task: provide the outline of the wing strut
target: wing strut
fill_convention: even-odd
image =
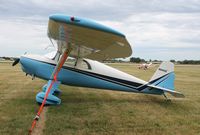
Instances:
[[[29,131],[29,133],[30,135],[33,130],[36,124],[36,123],[39,119],[41,113],[43,109],[48,96],[51,90],[53,85],[57,80],[57,76],[63,65],[68,56],[71,51],[71,47],[69,45],[67,49],[66,47],[62,56],[58,62],[58,63],[55,68],[52,74],[50,80],[51,78],[51,81],[50,85],[48,85],[46,93],[42,103],[32,123],[32,125]]]

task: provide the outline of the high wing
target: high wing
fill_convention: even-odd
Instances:
[[[97,23],[90,20],[76,17],[72,17],[64,15],[56,14],[57,15],[52,15],[49,17],[48,32],[48,36],[52,39],[57,41],[55,42],[61,42],[65,43],[66,41],[71,44],[72,50],[70,54],[70,57],[82,57],[91,59],[96,60],[103,60],[117,58],[123,58],[128,57],[132,54],[132,50],[131,47],[126,38],[123,34],[110,28]],[[62,46],[58,46],[58,50],[63,47]]]

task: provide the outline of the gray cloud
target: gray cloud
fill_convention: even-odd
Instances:
[[[9,0],[1,0],[0,11],[0,45],[3,50],[0,50],[0,55],[16,55],[28,50],[37,53],[42,53],[43,50],[49,43],[46,33],[46,29],[49,15],[55,13],[60,13],[94,19],[104,24],[114,28],[124,33],[132,45],[134,51],[133,55],[143,57],[147,59],[151,58],[155,58],[159,55],[161,59],[171,59],[172,56],[176,59],[183,59],[187,58],[196,59],[200,59],[200,55],[198,52],[200,49],[199,45],[200,29],[200,0],[178,0],[174,1],[170,0],[125,0],[127,1],[121,0],[117,1],[111,0],[104,1],[100,0],[86,0],[81,2],[73,0],[61,0],[57,1],[53,0],[32,0],[28,1],[24,0],[19,0],[15,1]],[[181,57],[181,52],[184,52],[184,57]],[[17,51],[10,51],[12,47]]]
[[[62,13],[74,15],[78,15],[82,16],[91,17],[95,19],[110,19],[111,16],[113,20],[114,19],[122,19],[134,13],[157,12],[183,13],[193,13],[200,12],[200,1],[198,0],[175,0],[177,1],[169,0],[148,0],[150,1],[142,0],[125,0],[127,1],[121,0],[117,1],[113,0],[107,0],[106,2],[101,0],[85,0],[81,2],[80,1],[68,0],[69,1],[63,0],[56,1],[52,0],[29,0],[31,1],[23,0],[14,1],[12,0],[1,0],[0,11],[5,14],[0,14],[5,16],[8,14],[14,16],[16,15],[21,16],[29,16],[35,14],[43,16],[47,16],[50,14],[59,12]]]

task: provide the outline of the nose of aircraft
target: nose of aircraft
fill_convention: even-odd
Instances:
[[[20,61],[19,61],[21,65],[22,70],[26,73],[30,74],[30,75],[34,74],[33,68],[34,70],[34,68],[31,62],[31,59],[27,58],[26,55],[22,55],[20,58]]]
[[[23,56],[20,56],[20,62],[22,70],[27,73],[26,71],[27,63],[25,59],[27,59]]]

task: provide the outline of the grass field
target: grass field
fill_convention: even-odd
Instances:
[[[175,68],[176,77],[175,86],[177,90],[185,94],[186,98],[184,99],[176,99],[168,95],[171,99],[171,101],[167,101],[163,96],[156,96],[140,94],[98,90],[85,88],[73,87],[61,85],[62,93],[60,97],[63,103],[59,106],[55,106],[47,107],[44,115],[41,119],[45,120],[41,128],[41,134],[48,135],[66,135],[70,134],[79,135],[86,135],[90,134],[94,135],[98,134],[99,135],[109,134],[114,135],[133,134],[142,135],[199,135],[200,133],[200,66],[194,66],[176,65]],[[37,78],[33,81],[22,72],[19,65],[12,67],[10,63],[0,63],[0,135],[8,134],[19,135],[27,134],[34,116],[39,107],[35,101],[35,95],[39,92],[46,81],[41,80]],[[146,71],[137,69],[136,65],[130,64],[109,64],[116,68],[140,78],[147,80],[152,76],[157,67],[156,66]]]

